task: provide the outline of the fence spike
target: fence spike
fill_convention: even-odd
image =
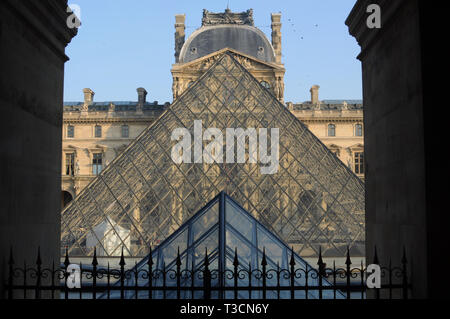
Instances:
[[[375,244],[374,251],[374,258],[373,263],[375,264],[379,264],[379,260],[377,252],[377,248]]]
[[[124,249],[122,245],[122,247],[121,256],[119,264],[120,266],[124,266],[126,265],[124,257]]]
[[[66,246],[66,251],[64,265],[66,266],[66,270],[67,268],[70,264],[70,262],[68,252],[68,246]]]
[[[294,252],[294,249],[292,245],[291,252],[290,266],[295,266],[296,262],[295,264]]]
[[[152,249],[150,246],[149,257],[148,262],[149,270],[152,270],[153,262],[152,253]]]
[[[347,246],[347,251],[346,260],[345,264],[348,266],[350,266],[352,263],[350,257],[350,253],[349,246]]]
[[[42,266],[41,255],[40,250],[40,246],[38,246],[38,254],[36,262],[36,265],[40,266],[41,264]]]
[[[321,249],[321,246],[319,246],[319,258],[317,264],[319,267],[319,274],[322,276],[324,276],[325,270],[325,266],[326,266],[324,262],[323,261]]]
[[[267,266],[267,264],[268,264],[266,259],[265,246],[263,249],[263,255],[261,263],[262,266]]]
[[[14,264],[13,254],[13,250],[11,245],[10,247],[10,253],[9,258],[8,265],[10,265],[10,266]]]
[[[94,252],[92,264],[95,268],[98,264],[96,253],[96,247],[94,247]]]
[[[233,264],[233,266],[238,267],[239,265],[237,253],[237,247],[235,247],[235,254]]]
[[[182,263],[181,264],[180,251],[179,246],[178,248],[176,263],[176,266],[180,267]]]
[[[322,264],[323,266],[323,261],[322,257],[321,246],[319,246],[319,258],[317,263],[319,266],[319,268]]]
[[[209,266],[209,262],[207,250],[207,247],[205,247],[205,260],[204,262],[205,266]]]
[[[402,264],[407,264],[406,249],[404,245],[403,248],[403,255],[401,260]]]

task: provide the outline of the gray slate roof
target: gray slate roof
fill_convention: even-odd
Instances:
[[[126,101],[114,101],[110,102],[96,102],[92,103],[89,107],[89,111],[108,111],[110,105],[112,102],[115,106],[115,111],[119,112],[130,111],[135,111],[138,104],[138,102]],[[152,103],[145,103],[143,107],[143,111],[162,110],[168,105],[170,105],[169,101],[164,104],[160,104],[156,101]],[[64,102],[64,112],[76,111],[80,111],[84,103],[82,102]]]

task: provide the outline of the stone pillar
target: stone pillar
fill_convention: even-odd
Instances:
[[[281,64],[282,49],[281,42],[281,14],[279,13],[272,13],[274,14],[271,14],[272,25],[271,23],[272,31],[272,45],[274,49],[276,62]]]
[[[446,22],[445,16],[441,21],[436,5],[416,0],[376,1],[381,7],[381,29],[369,28],[366,23],[369,16],[367,9],[373,0],[358,0],[346,21],[350,34],[355,37],[361,47],[361,52],[358,57],[362,64],[364,111],[366,178],[366,241],[367,263],[372,263],[375,244],[381,264],[387,265],[390,258],[394,266],[400,266],[404,247],[408,263],[408,269],[412,271],[412,298],[443,297],[449,294],[445,278],[446,259],[448,247],[448,205],[445,201],[448,197],[445,174],[446,168],[436,164],[436,160],[442,157],[442,149],[437,142],[444,135],[431,135],[448,127],[434,107],[440,103],[442,95],[436,94],[437,75],[426,72],[431,69],[443,73],[446,57],[440,58],[432,40],[434,33],[445,29],[438,24]],[[439,64],[431,68],[425,68],[425,62]],[[430,126],[424,121],[429,117],[432,122]],[[430,10],[430,20],[424,10]],[[432,88],[427,92],[425,83]]]
[[[87,114],[89,107],[93,102],[95,92],[93,91],[89,88],[85,88],[84,90],[83,88],[84,98],[84,103],[81,110],[82,114],[82,116],[87,116]]]
[[[180,53],[185,41],[185,14],[176,14],[175,17],[175,62],[179,64],[179,57]]]
[[[0,120],[0,189],[0,298],[6,297],[2,288],[8,275],[8,263],[10,247],[13,253],[14,267],[23,267],[25,259],[29,267],[35,267],[39,246],[43,269],[52,267],[52,261],[57,266],[60,260],[61,196],[62,129],[64,65],[68,59],[65,53],[65,47],[77,33],[77,28],[70,29],[66,23],[71,13],[67,13],[67,1],[57,0],[25,1],[1,0],[0,5],[0,106],[2,113]],[[48,284],[48,279],[43,279],[43,284]],[[48,293],[43,293],[42,298],[48,297]]]
[[[318,85],[313,85],[310,90],[311,96],[311,104],[313,104],[315,105],[319,104],[319,92],[320,86]]]
[[[92,104],[93,103],[93,99],[95,94],[96,93],[89,88],[85,88],[84,90],[83,88],[84,98],[84,103],[88,105]]]
[[[138,104],[136,110],[136,112],[142,114],[143,112],[143,108],[146,102],[146,97],[148,93],[144,88],[139,88],[137,89],[138,97]]]

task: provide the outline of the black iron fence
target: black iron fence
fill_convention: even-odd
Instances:
[[[332,267],[327,268],[320,252],[317,264],[317,269],[310,267],[297,268],[293,252],[287,269],[282,269],[278,266],[269,270],[265,250],[258,269],[252,269],[251,265],[241,265],[236,250],[231,269],[224,270],[210,269],[210,257],[206,250],[204,260],[200,267],[188,269],[182,265],[182,260],[179,253],[173,265],[169,267],[164,266],[160,269],[156,269],[152,257],[147,260],[145,267],[126,269],[126,259],[122,253],[117,269],[111,269],[109,263],[104,267],[100,267],[95,252],[90,265],[77,264],[79,271],[79,286],[72,289],[70,281],[74,278],[72,273],[67,271],[71,263],[66,251],[65,262],[57,266],[53,263],[52,268],[43,268],[39,249],[35,267],[29,267],[25,264],[21,267],[16,267],[11,249],[9,264],[9,273],[6,285],[6,299],[39,299],[43,298],[56,299],[209,299],[340,299],[408,299],[411,284],[409,280],[405,250],[400,267],[386,266],[380,266],[381,287],[368,289],[366,280],[370,273],[362,263],[357,267],[352,267],[350,253],[348,249],[344,267],[337,267],[334,261]],[[376,248],[373,264],[379,265]]]

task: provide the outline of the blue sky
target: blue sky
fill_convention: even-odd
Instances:
[[[263,31],[270,40],[270,13],[282,12],[282,38],[283,62],[286,68],[285,83],[285,101],[300,102],[310,99],[309,88],[315,84],[321,85],[320,99],[362,99],[361,63],[356,59],[360,49],[354,38],[350,36],[344,22],[356,0],[321,0],[271,1],[261,0],[181,1],[169,0],[161,1],[139,0],[69,0],[69,4],[77,4],[81,9],[82,26],[77,35],[68,46],[66,52],[70,59],[66,64],[65,73],[64,101],[83,101],[82,89],[88,87],[95,91],[95,101],[137,101],[136,87],[144,87],[148,92],[147,101],[172,102],[171,87],[172,83],[170,70],[174,61],[174,14],[186,13],[186,39],[195,29],[200,28],[203,8],[215,12],[223,12],[229,2],[231,11],[238,12],[253,8],[255,25]]]

